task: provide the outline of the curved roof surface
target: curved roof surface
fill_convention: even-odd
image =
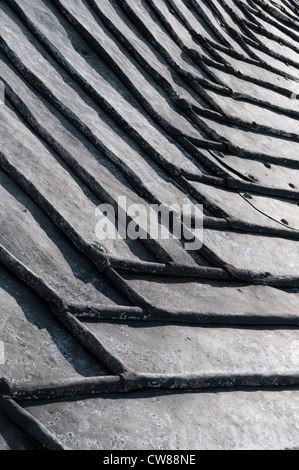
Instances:
[[[299,78],[299,2],[295,0],[53,0],[8,0],[0,2],[0,77],[4,95],[0,109],[0,294],[2,325],[0,332],[0,449],[7,449],[192,449],[281,449],[298,447],[299,379],[299,253],[298,249],[299,227]],[[148,215],[155,204],[175,214],[164,238],[151,236],[146,219],[137,219],[133,209],[141,206]],[[179,207],[203,209],[192,217],[192,227],[184,225],[183,238],[171,236]],[[105,207],[113,207],[116,216],[108,225],[115,238],[100,240],[97,228]],[[141,237],[121,237],[123,224],[134,224]]]

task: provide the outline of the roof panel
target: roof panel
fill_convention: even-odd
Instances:
[[[299,379],[298,362],[299,287],[298,262],[299,213],[298,152],[298,10],[294,1],[264,2],[260,0],[73,0],[0,1],[0,88],[5,92],[0,101],[0,292],[3,319],[0,331],[0,449],[164,449],[298,449],[297,408]],[[157,212],[153,232],[153,210]],[[111,209],[109,222],[104,216]]]

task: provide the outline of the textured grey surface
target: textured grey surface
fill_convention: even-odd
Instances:
[[[31,294],[28,288],[5,269],[1,268],[0,273],[1,325],[0,340],[4,343],[5,347],[4,351],[5,363],[0,365],[0,377],[5,376],[13,384],[23,383],[41,380],[52,381],[58,378],[67,378],[83,376],[105,375],[107,371],[69,334],[61,329],[59,324],[45,305],[38,297]]]
[[[20,430],[17,426],[12,424],[7,418],[2,415],[0,425],[0,447],[1,451],[10,451],[8,450],[21,451],[28,450],[32,451],[36,450],[37,446],[36,443],[26,436],[25,433]]]
[[[36,281],[41,279],[53,290],[63,297],[66,302],[75,301],[82,301],[106,304],[122,302],[126,304],[126,300],[122,298],[116,293],[115,301],[109,298],[111,293],[113,298],[113,290],[103,282],[103,278],[98,273],[94,266],[73,247],[69,245],[56,228],[28,196],[6,175],[1,172],[1,178],[3,182],[1,189],[1,239],[3,247],[10,252],[34,274]],[[104,290],[101,294],[101,284]]]
[[[295,172],[291,169],[278,165],[272,165],[268,163],[264,163],[248,159],[242,159],[232,155],[225,155],[221,155],[224,163],[239,174],[248,178],[253,177],[255,181],[259,182],[261,185],[272,188],[298,191],[299,183],[297,172]]]
[[[256,314],[264,316],[271,315],[286,316],[298,311],[298,296],[296,292],[287,292],[268,286],[254,286],[249,284],[235,283],[229,283],[221,281],[215,281],[201,280],[160,278],[153,276],[144,276],[124,275],[125,279],[132,285],[137,292],[149,300],[152,299],[153,305],[157,308],[188,312],[201,312],[205,314],[214,313],[222,314],[227,316],[237,314]]]
[[[271,391],[237,391],[206,393],[190,393],[174,394],[170,392],[161,395],[148,392],[129,394],[121,399],[116,395],[95,400],[49,404],[25,407],[29,411],[51,430],[54,435],[71,448],[118,450],[146,449],[153,450],[181,450],[204,449],[217,450],[258,449],[269,450],[293,448],[298,445],[298,391],[269,390]]]
[[[0,79],[5,85],[5,104],[0,104],[0,294],[2,326],[0,330],[0,449],[64,448],[83,449],[275,449],[298,448],[299,324],[299,250],[299,158],[298,55],[299,51],[298,10],[294,1],[226,0],[8,0],[0,2]],[[151,204],[202,204],[204,217],[201,249],[187,251],[185,239],[151,240],[144,219],[139,224],[147,239],[99,241],[96,236],[97,208],[100,203],[112,204],[117,213],[111,228],[119,231],[122,213],[130,223],[129,204],[142,204],[148,211]],[[119,196],[127,197],[127,207],[117,205]]]
[[[206,230],[206,243],[209,248],[214,250],[216,255],[225,263],[237,269],[243,269],[253,273],[257,277],[265,273],[270,273],[269,277],[284,276],[298,276],[299,268],[297,263],[298,255],[298,243],[296,240],[284,239],[280,240],[263,235],[252,235],[245,233],[225,232],[221,232],[214,230]],[[275,263],[273,266],[273,256],[275,256]],[[279,251],[277,248],[277,243],[279,243]]]
[[[222,374],[266,374],[269,370],[274,374],[292,373],[296,370],[298,363],[299,334],[297,330],[255,328],[257,329],[243,328],[198,327],[182,325],[141,324],[137,322],[119,325],[112,323],[99,324],[89,322],[88,326],[107,348],[138,373],[162,374],[177,375],[184,374],[189,375]]]

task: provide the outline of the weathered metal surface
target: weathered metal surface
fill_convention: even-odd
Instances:
[[[0,2],[0,82],[6,98],[0,107],[0,293],[2,322],[0,332],[0,449],[62,449],[281,449],[298,447],[299,323],[299,200],[298,9],[294,1],[227,0],[8,0]],[[127,207],[141,203],[147,212],[154,203],[169,209],[174,204],[203,205],[203,229],[193,233],[202,240],[202,247],[187,251],[187,237],[171,238],[172,225],[166,227],[167,239],[154,239],[144,218],[137,226],[145,236],[140,239],[117,236],[112,240],[98,240],[96,228],[99,204],[112,204],[116,216],[109,226],[119,236],[123,224],[135,219]],[[126,198],[127,205],[119,205],[119,195]]]

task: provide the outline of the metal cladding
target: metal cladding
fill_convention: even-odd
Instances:
[[[0,294],[1,310],[0,349],[0,449],[173,449],[289,449],[298,447],[299,373],[299,156],[299,3],[295,0],[78,0],[6,0],[0,2]],[[157,211],[156,234],[151,224]]]

